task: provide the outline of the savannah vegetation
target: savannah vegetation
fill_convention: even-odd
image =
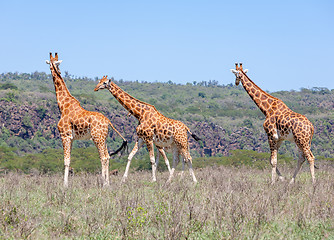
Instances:
[[[88,173],[75,174],[70,180],[70,186],[67,190],[62,187],[62,174],[36,175],[27,175],[10,172],[0,178],[0,200],[1,204],[0,225],[0,239],[7,239],[285,239],[334,239],[334,187],[333,166],[325,165],[317,173],[317,185],[312,185],[308,168],[303,168],[298,177],[295,184],[291,185],[287,182],[278,182],[274,185],[270,185],[270,171],[247,167],[207,167],[196,172],[199,183],[194,185],[187,171],[182,177],[176,176],[170,185],[165,184],[168,177],[168,172],[158,172],[156,184],[149,181],[151,173],[147,171],[138,171],[130,173],[127,183],[120,184],[122,175],[111,177],[111,187],[103,188],[99,175]],[[282,171],[286,176],[292,174],[293,168],[284,166]]]

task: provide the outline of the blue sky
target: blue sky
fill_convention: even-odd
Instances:
[[[117,79],[147,81],[172,81],[178,83],[208,80],[216,80],[221,84],[234,83],[235,77],[230,71],[235,62],[243,62],[245,68],[249,69],[248,76],[263,89],[273,91],[317,87],[326,87],[334,90],[333,66],[334,46],[334,1],[256,1],[173,1],[98,1],[16,1],[0,1],[0,53],[0,72],[28,72],[41,71],[49,73],[49,69],[45,62],[50,51],[58,53],[63,62],[61,66],[62,72],[67,71],[74,76],[101,77],[105,75],[112,76]]]

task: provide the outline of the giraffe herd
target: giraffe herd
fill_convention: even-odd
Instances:
[[[197,141],[201,140],[181,121],[168,118],[159,112],[154,106],[134,98],[119,87],[110,79],[104,76],[95,87],[94,91],[107,89],[126,110],[138,120],[138,125],[136,129],[136,140],[135,145],[128,157],[128,160],[122,182],[126,181],[132,159],[139,149],[145,144],[148,150],[152,169],[152,181],[156,182],[156,170],[160,155],[162,155],[169,171],[168,183],[172,180],[176,166],[182,156],[182,162],[188,164],[190,174],[194,182],[197,182],[192,166],[192,158],[189,151],[188,133]],[[104,187],[109,185],[109,163],[110,155],[114,155],[126,148],[127,142],[123,136],[115,129],[110,120],[100,113],[84,110],[78,100],[71,95],[61,75],[59,67],[61,62],[56,53],[54,58],[50,52],[50,60],[46,61],[50,68],[55,88],[57,100],[61,116],[57,126],[62,140],[64,152],[64,186],[67,188],[70,165],[72,141],[83,139],[92,139],[98,150],[102,167],[102,178]],[[231,70],[236,76],[236,86],[241,82],[244,88],[251,98],[263,113],[266,118],[263,126],[268,138],[271,154],[270,162],[272,167],[272,184],[276,181],[276,172],[280,180],[284,179],[277,167],[277,153],[281,143],[285,140],[293,142],[297,145],[299,152],[299,157],[296,169],[290,182],[292,184],[305,159],[309,162],[312,180],[315,184],[314,167],[314,157],[310,149],[314,128],[312,124],[306,117],[291,110],[279,99],[272,96],[261,89],[246,75],[247,69],[243,69],[242,64],[235,63],[236,68]],[[109,124],[123,140],[122,145],[114,152],[109,155],[106,144]],[[173,153],[173,164],[171,169],[165,150]],[[154,144],[158,150],[156,160],[154,156]]]

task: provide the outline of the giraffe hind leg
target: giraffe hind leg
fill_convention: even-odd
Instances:
[[[307,159],[309,163],[310,167],[310,171],[312,179],[313,184],[315,184],[315,178],[314,167],[315,169],[314,162],[314,156],[311,151],[309,147],[306,148],[302,150],[299,150],[300,154],[298,161],[297,167],[295,171],[292,179],[291,179],[290,183],[294,183],[296,176],[305,160]]]
[[[157,147],[158,151],[157,152],[156,161],[156,165],[157,167],[159,162],[160,156],[161,155],[162,155],[165,161],[165,163],[168,169],[169,173],[171,173],[171,169],[170,166],[169,161],[166,155],[165,150],[159,147]]]
[[[98,142],[94,141],[95,144],[98,150],[100,158],[102,169],[101,175],[102,175],[103,186],[109,186],[109,161],[110,157],[107,151],[107,147],[106,146],[105,141],[100,141]]]
[[[197,180],[192,167],[192,157],[191,157],[189,152],[188,149],[183,149],[181,152],[181,154],[184,160],[184,162],[188,162],[189,172],[194,182],[197,183]]]
[[[296,169],[295,170],[292,178],[290,182],[290,184],[293,184],[295,181],[296,176],[298,173],[301,167],[305,160],[305,157],[302,151],[300,149],[299,151],[299,156]]]

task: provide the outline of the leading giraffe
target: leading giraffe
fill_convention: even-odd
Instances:
[[[283,141],[286,140],[293,142],[297,145],[299,152],[299,157],[296,169],[290,182],[293,183],[297,174],[306,158],[308,161],[310,166],[310,170],[313,183],[315,183],[314,166],[314,157],[311,151],[311,143],[314,131],[314,128],[311,122],[304,116],[298,113],[294,112],[284,104],[282,100],[272,96],[261,89],[246,75],[247,69],[243,70],[242,63],[240,63],[240,67],[236,62],[236,69],[230,69],[236,76],[235,84],[237,85],[241,82],[244,88],[249,95],[265,116],[266,118],[263,127],[267,134],[269,144],[271,153],[272,179],[272,184],[276,181],[276,172],[280,179],[284,180],[280,172],[277,167],[277,153],[280,146]]]
[[[137,118],[139,122],[136,131],[138,138],[132,151],[129,155],[126,169],[122,181],[124,182],[127,178],[130,165],[132,159],[140,147],[145,143],[149,152],[152,169],[152,182],[156,181],[155,170],[156,172],[156,163],[154,157],[154,143],[159,151],[164,157],[167,164],[167,162],[163,148],[170,149],[173,153],[173,166],[170,172],[168,183],[172,179],[175,168],[179,160],[179,154],[183,157],[184,162],[188,163],[190,175],[192,176],[194,182],[198,182],[192,168],[192,158],[189,152],[189,146],[187,134],[189,132],[196,141],[200,140],[196,135],[191,133],[188,127],[182,122],[168,118],[161,114],[154,106],[139,100],[133,97],[124,91],[111,80],[104,76],[97,85],[94,90],[96,91],[107,88],[113,96],[117,99],[124,108],[128,110],[130,114]]]
[[[96,112],[88,111],[82,108],[78,100],[73,97],[68,90],[64,81],[61,76],[59,66],[62,61],[58,59],[58,55],[56,52],[54,58],[50,52],[50,60],[46,60],[46,63],[49,64],[55,88],[57,100],[61,116],[57,126],[62,140],[64,155],[64,163],[65,167],[64,176],[64,186],[68,187],[68,179],[72,144],[73,140],[77,140],[92,139],[98,149],[102,167],[102,175],[103,185],[109,185],[109,161],[110,157],[106,145],[106,138],[108,135],[108,126],[110,125],[120,136],[124,141],[121,147],[113,153],[111,155],[115,154],[120,151],[126,146],[127,142],[119,132],[115,129],[110,120],[100,113]]]

